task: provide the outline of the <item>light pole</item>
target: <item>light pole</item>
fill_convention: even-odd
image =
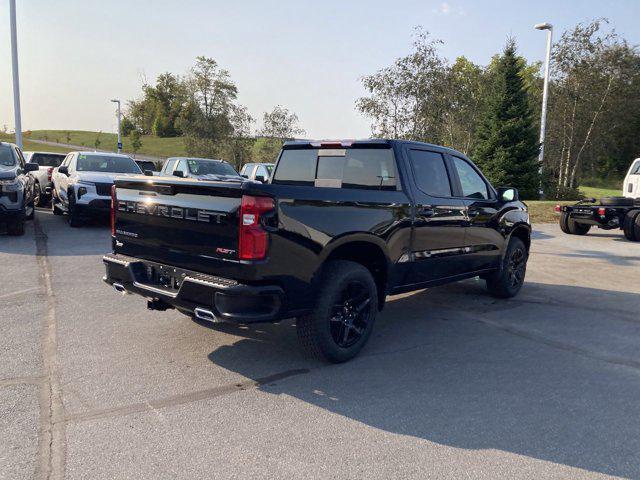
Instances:
[[[10,0],[10,22],[11,36],[12,58],[13,87],[14,99],[15,131],[15,137],[16,143],[21,150],[23,148],[20,105],[19,77],[18,66],[17,41],[16,14],[16,7],[15,0]]]
[[[541,118],[540,134],[539,171],[541,179],[540,192],[540,197],[544,198],[544,193],[542,185],[543,164],[544,154],[544,148],[546,124],[546,118],[548,95],[549,72],[552,42],[553,26],[548,22],[536,24],[534,27],[539,30],[547,30],[547,41],[545,62],[544,71],[543,97],[542,101]]]
[[[113,99],[110,101],[117,104],[117,120],[118,136],[117,153],[121,153],[122,149],[121,132],[121,113],[120,100],[116,99]]]

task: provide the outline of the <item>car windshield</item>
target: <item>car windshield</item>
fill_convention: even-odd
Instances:
[[[0,145],[0,165],[10,167],[15,166],[16,162],[12,147],[8,145]]]
[[[58,154],[44,153],[35,153],[31,155],[30,161],[36,163],[41,166],[54,167],[58,167],[64,159],[65,155]]]
[[[225,162],[221,161],[209,160],[189,159],[187,162],[191,173],[195,175],[228,175],[237,176],[238,174],[232,166]]]
[[[140,174],[142,172],[133,159],[125,157],[101,155],[81,154],[78,157],[76,169],[78,171],[105,172],[114,173],[131,173]]]

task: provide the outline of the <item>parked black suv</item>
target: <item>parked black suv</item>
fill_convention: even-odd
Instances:
[[[39,169],[38,164],[25,162],[22,152],[16,145],[0,141],[0,223],[10,235],[24,235],[24,222],[33,218],[35,213],[34,198],[34,188],[35,180],[29,173]]]
[[[244,323],[275,321],[296,316],[299,339],[313,354],[336,363],[353,358],[369,338],[377,312],[383,307],[386,296],[478,276],[486,280],[489,291],[500,298],[516,295],[523,284],[530,243],[530,227],[527,208],[513,188],[494,189],[469,159],[455,150],[422,143],[390,140],[285,143],[269,183],[207,181],[169,177],[133,177],[115,179],[112,219],[113,253],[104,257],[107,282],[120,291],[147,296],[149,309],[175,308],[198,319]]]

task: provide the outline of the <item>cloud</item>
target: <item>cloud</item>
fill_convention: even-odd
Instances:
[[[443,16],[454,15],[460,16],[464,16],[466,13],[462,7],[454,7],[446,2],[442,2],[438,7],[433,10],[433,13]]]

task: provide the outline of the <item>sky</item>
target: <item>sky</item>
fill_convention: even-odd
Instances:
[[[478,64],[487,64],[492,55],[500,51],[510,35],[517,40],[520,53],[532,62],[545,58],[545,33],[532,29],[535,23],[546,21],[554,24],[556,39],[566,29],[598,17],[608,17],[610,24],[632,44],[640,45],[640,0],[528,1],[413,0],[369,1],[294,1],[140,0],[17,0],[19,64],[23,129],[64,129],[116,131],[113,97],[124,101],[139,97],[144,79],[152,83],[160,72],[186,73],[199,55],[211,57],[229,72],[239,89],[239,100],[260,123],[263,113],[280,104],[296,113],[309,138],[362,138],[370,135],[370,121],[355,111],[355,100],[365,94],[360,78],[391,64],[397,58],[410,52],[414,27],[420,25],[443,43],[441,53],[451,60],[462,54]],[[8,0],[0,0],[0,127],[14,128]]]

